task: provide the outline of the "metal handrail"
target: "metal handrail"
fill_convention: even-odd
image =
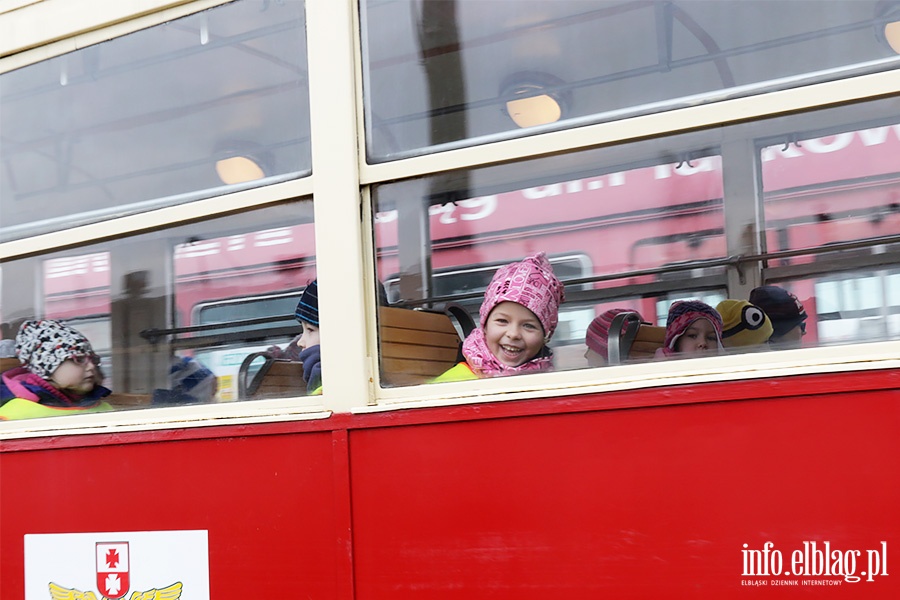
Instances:
[[[176,336],[189,333],[199,333],[227,328],[242,327],[247,327],[294,319],[293,315],[275,316],[261,317],[209,324],[162,329],[152,328],[141,331],[140,336],[151,343],[156,343],[162,338],[166,336],[172,335]]]
[[[756,254],[742,254],[714,259],[705,259],[651,268],[582,277],[563,281],[564,286],[573,286],[639,277],[664,273],[691,271],[699,268],[732,267],[739,269],[744,265],[756,262],[764,262],[801,256],[815,256],[834,252],[874,247],[884,245],[900,243],[900,233],[863,240],[839,242],[815,248],[808,248]],[[427,299],[403,300],[395,304],[401,306],[419,306],[427,304],[479,298],[483,296],[483,291],[461,294],[433,297]]]
[[[756,262],[764,262],[802,256],[816,256],[828,253],[887,245],[900,243],[900,233],[864,240],[837,242],[822,247],[779,251],[762,254],[743,254],[715,259],[706,259],[665,266],[563,280],[564,286],[573,286],[675,272],[689,271],[700,268],[729,267],[740,269],[744,265]],[[277,315],[210,324],[162,329],[148,329],[141,332],[141,337],[152,343],[156,343],[164,337],[181,335],[207,332],[227,328],[243,327],[247,328],[259,325],[265,325],[293,319],[293,315]],[[199,336],[178,340],[191,346],[216,341],[220,342],[262,337],[266,335],[280,335],[289,333],[289,328],[281,327],[267,331],[241,332],[231,332],[209,336]],[[412,300],[402,300],[392,305],[399,307],[413,307],[482,298],[484,291]]]

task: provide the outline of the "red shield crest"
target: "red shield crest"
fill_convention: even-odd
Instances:
[[[111,600],[122,598],[129,591],[129,547],[128,542],[109,542],[107,543],[96,543],[96,551],[97,583],[98,589],[103,596]]]

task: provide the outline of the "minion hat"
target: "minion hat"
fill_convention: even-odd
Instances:
[[[295,318],[301,322],[306,322],[317,327],[319,326],[318,298],[317,291],[317,279],[308,284],[300,299],[295,312]]]
[[[716,309],[723,319],[723,329],[722,336],[725,347],[729,348],[751,346],[762,344],[768,341],[774,330],[770,320],[763,310],[747,301],[729,299],[721,302],[717,305]]]
[[[16,337],[16,352],[21,362],[33,373],[45,379],[49,379],[55,370],[64,362],[74,356],[95,354],[89,341],[83,334],[63,323],[52,320],[30,320],[23,323]]]

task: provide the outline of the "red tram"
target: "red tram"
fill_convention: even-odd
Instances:
[[[463,2],[458,0],[146,0],[131,4],[98,0],[73,11],[63,0],[13,1],[0,7],[0,309],[4,339],[25,319],[61,319],[84,332],[102,357],[114,411],[0,422],[0,600],[223,600],[276,597],[354,600],[427,599],[900,597],[900,95],[900,5],[894,0],[811,2],[584,1]],[[661,326],[673,301],[693,296],[712,304],[770,283],[794,292],[809,315],[801,348],[760,347],[680,360],[637,360],[593,368],[583,359],[585,331],[593,318],[610,307],[628,307]],[[554,372],[439,384],[417,368],[434,354],[452,367],[459,336],[441,308],[454,303],[476,315],[485,287],[497,266],[543,250],[567,288],[553,347]],[[312,279],[319,279],[323,394],[302,396],[291,382],[256,396],[248,393],[250,358],[299,332],[292,310]],[[208,402],[154,406],[155,391],[170,386],[172,359],[189,356],[211,368],[219,390]],[[411,320],[426,315],[450,327],[446,347],[411,350],[393,372],[390,314]],[[542,120],[522,122],[529,100],[552,111]]]

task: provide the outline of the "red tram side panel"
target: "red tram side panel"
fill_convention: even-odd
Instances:
[[[0,537],[2,598],[23,598],[23,537],[27,534],[208,531],[210,597],[225,600],[252,597],[369,598],[682,598],[789,597],[896,598],[900,593],[896,558],[900,540],[900,370],[694,385],[563,398],[331,417],[302,423],[7,441],[0,452]]]

